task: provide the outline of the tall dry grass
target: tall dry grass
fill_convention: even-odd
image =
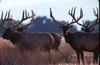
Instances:
[[[35,50],[37,51],[27,50],[23,51],[18,47],[14,45],[9,41],[1,38],[0,41],[0,65],[77,65],[76,62],[76,56],[75,52],[68,44],[64,42],[64,39],[62,42],[59,48],[59,51],[58,52],[53,50],[52,49],[50,53],[43,51]],[[91,62],[93,61],[93,55],[91,53],[87,53],[86,51],[85,55],[85,59],[86,65],[95,65]],[[82,65],[82,63],[80,64]]]

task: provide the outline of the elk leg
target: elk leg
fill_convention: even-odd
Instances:
[[[80,65],[80,52],[78,51],[76,51],[77,57],[77,61],[79,65]]]
[[[96,62],[96,65],[98,60],[99,54],[98,52],[94,52],[94,61],[93,61],[95,65]]]
[[[100,49],[99,51],[99,65],[100,65]]]
[[[84,54],[82,50],[81,54],[81,58],[83,63],[83,65],[85,64],[84,61]]]

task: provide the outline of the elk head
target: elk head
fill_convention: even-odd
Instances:
[[[5,31],[3,35],[2,36],[3,38],[8,39],[13,39],[15,36],[20,37],[16,35],[20,33],[19,29],[19,25],[24,21],[30,18],[32,18],[33,21],[34,17],[35,16],[33,11],[32,10],[32,15],[30,16],[28,12],[25,10],[23,10],[22,19],[18,22],[20,23],[16,23],[18,24],[11,26],[13,27],[6,27],[6,25],[4,23],[4,27]],[[2,21],[1,22],[5,23],[5,22],[6,20],[6,22],[10,20],[11,23],[12,17],[10,17],[10,12],[11,11],[7,12],[6,11],[5,18],[3,18],[3,13],[2,11],[1,19]],[[30,23],[26,25],[27,26],[31,24]],[[25,27],[25,26],[21,26],[24,27]],[[32,23],[32,22],[31,21],[31,23]],[[17,30],[16,31],[16,29],[17,29]],[[22,28],[22,30],[23,30],[23,29]],[[16,34],[16,32],[17,32],[17,33]]]
[[[73,26],[72,24],[76,23],[77,20],[78,21],[83,17],[83,13],[81,8],[80,12],[80,17],[77,17],[77,19],[75,17],[75,10],[76,8],[73,9],[73,8],[70,10],[69,10],[68,14],[72,16],[74,19],[73,21],[73,18],[72,20],[69,24],[69,22],[58,22],[54,17],[52,13],[51,7],[50,10],[50,16],[53,20],[54,22],[58,24],[61,29],[63,30],[63,35],[66,41],[66,42],[71,43],[73,42],[72,35],[70,32],[67,31]],[[75,22],[74,20],[76,20]]]
[[[99,25],[99,14],[98,9],[97,7],[97,13],[94,8],[93,11],[93,12],[96,18],[97,19],[93,22],[87,21],[84,22],[83,20],[83,24],[82,24],[75,20],[76,21],[78,25],[82,26],[81,30],[85,32],[90,32],[94,31],[95,28],[94,28],[98,23]],[[73,19],[74,19],[74,18],[73,17]]]

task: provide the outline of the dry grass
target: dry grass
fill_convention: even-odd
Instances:
[[[51,51],[50,53],[42,51],[34,51],[30,50],[22,51],[17,47],[12,44],[12,43],[7,40],[0,39],[0,65],[77,65],[76,62],[76,56],[75,51],[69,46],[71,45],[65,44],[64,40],[62,43],[59,48],[61,50],[58,52],[56,52],[52,50]],[[93,65],[92,60],[93,62],[93,55],[91,53],[87,53],[86,51],[85,55],[85,59],[86,65]]]

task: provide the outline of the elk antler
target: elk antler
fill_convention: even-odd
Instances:
[[[92,32],[94,30],[94,26],[95,26],[100,23],[99,22],[98,19],[99,19],[98,15],[99,17],[98,13],[98,9],[97,7],[97,13],[94,8],[93,11],[93,12],[96,17],[96,20],[93,22],[86,22],[88,21],[84,22],[82,23],[84,24],[80,24],[78,21],[77,24],[79,24],[81,27],[82,25],[82,31],[87,32]]]
[[[13,28],[17,27],[24,21],[30,18],[32,18],[32,21],[34,19],[35,15],[32,9],[31,13],[32,11],[32,15],[31,16],[28,14],[30,13],[25,10],[23,10],[22,17],[21,21],[16,25],[11,28]],[[26,26],[31,25],[29,24],[27,25]],[[24,27],[25,27],[25,26],[24,26]]]
[[[7,11],[9,12],[6,11],[5,17],[3,14],[3,10],[1,16],[1,21],[3,24],[5,29],[8,29],[4,26],[7,26],[5,24],[5,20],[7,23],[7,20],[12,20],[12,16],[10,15],[10,11],[12,10]]]
[[[80,11],[80,15],[79,18],[78,16],[76,20],[75,14],[76,6],[73,11],[73,7],[71,10],[69,10],[68,14],[72,17],[74,21],[78,23],[78,22],[83,16],[83,11],[81,7]]]
[[[86,26],[81,24],[78,22],[83,16],[83,11],[81,7],[80,12],[80,16],[76,18],[75,15],[76,7],[71,9],[70,9],[68,13],[72,18],[75,22],[81,26],[87,27]]]
[[[60,23],[60,22],[55,19],[52,13],[51,7],[50,9],[50,16],[54,21],[54,22],[58,24],[59,26],[59,27],[63,28],[61,27],[66,27],[66,30],[70,28],[71,26],[71,24],[76,23],[72,20],[69,24],[68,22],[64,22],[64,21]]]
[[[85,32],[90,32],[94,30],[94,28],[90,28],[90,27],[92,23],[93,22],[87,21],[84,22],[83,20],[83,24],[80,25],[82,26],[81,30]]]
[[[96,23],[99,23],[99,9],[97,8],[96,7],[97,11],[94,9],[93,8],[93,13],[96,18]],[[96,25],[95,23],[94,26]]]
[[[50,16],[53,20],[53,21],[59,25],[61,25],[61,23],[56,20],[53,15],[52,12],[51,7],[50,10]]]
[[[32,14],[32,17],[31,22],[25,25],[18,27],[17,26],[17,30],[21,32],[25,30],[28,26],[32,24],[35,16],[36,14],[35,15],[33,10],[31,10]],[[28,15],[29,17],[29,12]]]

